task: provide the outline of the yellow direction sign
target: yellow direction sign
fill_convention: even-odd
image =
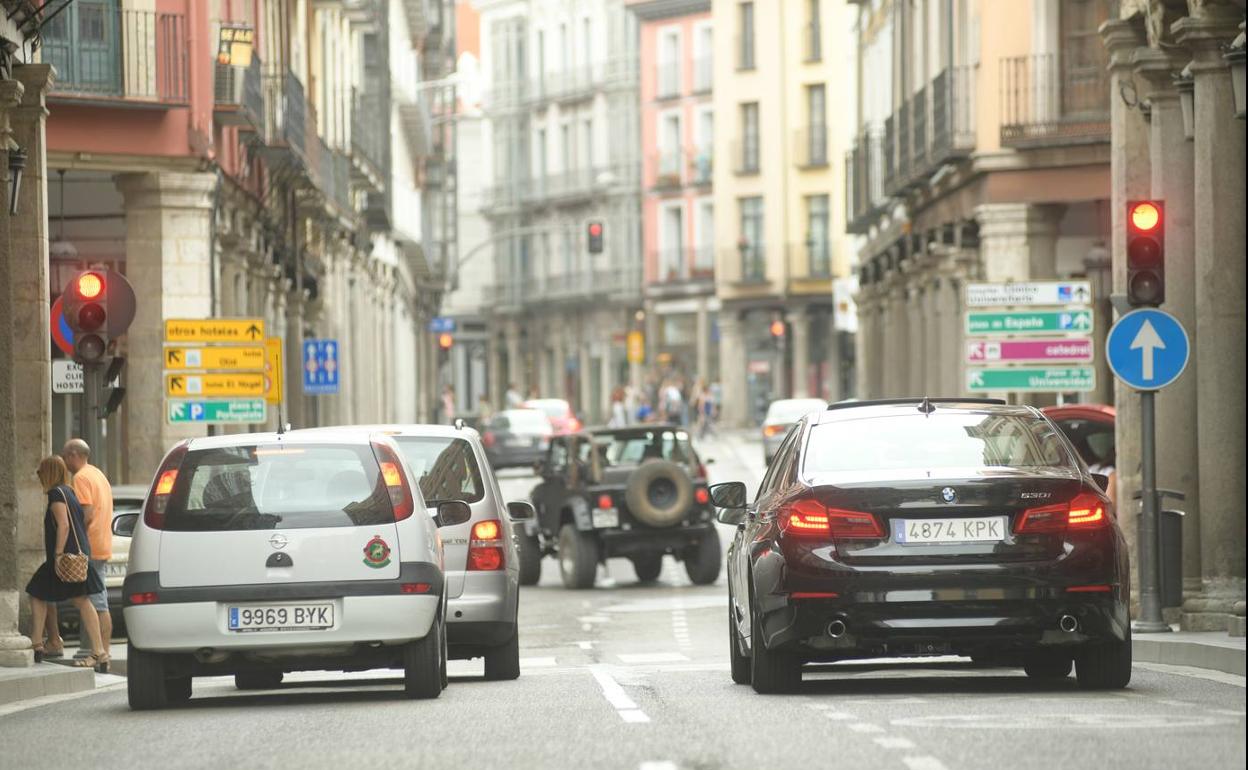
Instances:
[[[264,368],[266,385],[265,400],[271,404],[280,404],[283,400],[283,376],[284,368],[282,339],[278,337],[268,337],[265,342],[266,359]]]
[[[207,319],[166,319],[164,341],[174,343],[259,343],[265,338],[265,327],[264,320],[260,318],[211,318]]]
[[[168,347],[164,349],[165,368],[169,370],[187,369],[192,370],[230,370],[263,371],[266,363],[265,348],[260,346],[231,346],[227,347]]]
[[[630,363],[644,363],[645,358],[644,341],[644,336],[642,332],[638,331],[630,331],[627,336],[627,361]]]
[[[165,375],[166,395],[173,397],[203,396],[208,397],[259,397],[265,395],[265,378],[263,373],[215,374],[169,374]]]

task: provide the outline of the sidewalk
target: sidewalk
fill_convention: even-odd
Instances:
[[[75,669],[45,661],[30,668],[0,668],[0,706],[12,703],[53,695],[60,695],[90,690],[96,688],[95,673],[88,669]]]
[[[1132,634],[1133,661],[1143,663],[1154,663],[1192,667],[1217,671],[1240,676],[1246,676],[1246,646],[1244,637],[1233,637],[1224,632],[1192,632],[1178,631],[1175,625],[1176,631],[1168,633]]]

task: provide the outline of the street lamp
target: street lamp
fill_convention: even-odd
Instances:
[[[1236,117],[1241,120],[1245,118],[1246,110],[1245,77],[1245,32],[1241,31],[1237,37],[1224,53],[1224,58],[1228,61],[1231,71]]]
[[[1179,96],[1185,139],[1193,140],[1195,136],[1194,113],[1194,78],[1189,64],[1174,80]]]
[[[10,174],[9,199],[9,214],[14,217],[18,212],[18,198],[23,173],[27,160],[27,152],[20,147],[14,146],[8,151],[8,167]]]

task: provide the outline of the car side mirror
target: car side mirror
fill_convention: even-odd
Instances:
[[[438,527],[454,526],[468,522],[472,516],[470,507],[464,501],[445,501],[438,504],[435,520]]]
[[[742,482],[733,481],[712,485],[709,489],[712,502],[717,508],[739,510],[743,512],[748,505],[746,485]]]
[[[717,521],[727,525],[738,526],[744,523],[747,517],[748,513],[747,509],[739,508],[721,508],[717,510],[716,517]]]
[[[1091,476],[1099,488],[1104,492],[1108,492],[1110,480],[1108,474],[1096,473],[1092,473]]]
[[[507,503],[507,509],[509,518],[513,521],[523,521],[530,520],[536,517],[536,513],[532,504],[526,501],[513,501]]]
[[[132,537],[138,522],[139,517],[139,513],[125,513],[114,516],[111,527],[113,534],[122,537]]]

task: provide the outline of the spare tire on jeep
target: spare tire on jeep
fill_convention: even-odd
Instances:
[[[625,491],[625,499],[632,515],[642,523],[655,527],[672,527],[683,519],[693,502],[693,483],[687,472],[678,464],[662,460],[644,462],[629,477]]]

